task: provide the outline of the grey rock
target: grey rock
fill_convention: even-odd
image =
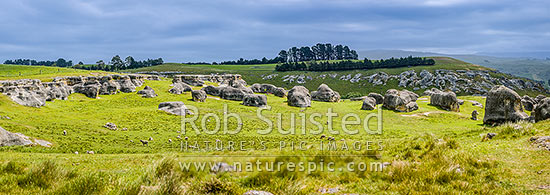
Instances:
[[[130,93],[136,91],[136,82],[132,82],[132,81],[129,76],[125,75],[121,75],[120,77],[121,78],[117,80],[119,85],[120,85],[120,91],[124,92],[125,93]]]
[[[238,101],[242,101],[243,100],[245,95],[250,94],[238,88],[228,87],[223,87],[220,93],[220,98],[228,100]]]
[[[172,114],[181,116],[182,115],[187,114],[185,115],[192,114],[190,115],[194,114],[188,109],[187,108],[183,102],[175,101],[177,102],[163,102],[159,104],[158,109],[166,112]]]
[[[536,96],[534,100],[535,100],[536,103],[538,103],[542,100],[546,98],[547,97],[541,94],[540,94]]]
[[[328,102],[339,102],[340,98],[340,94],[339,93],[334,91],[329,87],[325,84],[321,84],[318,88],[317,91],[313,91],[311,94],[313,100],[317,101]]]
[[[531,137],[529,140],[531,143],[535,145],[539,148],[550,151],[550,136],[534,136],[536,137]]]
[[[20,146],[39,145],[45,147],[50,147],[52,144],[49,142],[42,140],[36,139],[32,139],[20,133],[13,133],[6,130],[1,127],[0,128],[0,147],[9,146],[14,146],[18,145]]]
[[[201,90],[194,90],[191,92],[193,100],[197,102],[205,102],[205,101],[207,97],[207,95],[205,91]]]
[[[262,93],[262,88],[261,90],[262,84],[254,83],[250,88],[254,91],[252,92],[258,93]]]
[[[183,94],[181,93],[192,91],[192,87],[187,84],[182,82],[176,82],[172,84],[173,88],[172,88],[168,91],[173,94]]]
[[[250,94],[248,94],[244,96],[243,101],[243,105],[247,106],[262,107],[267,105],[267,97],[264,95]]]
[[[114,124],[109,122],[105,124],[104,127],[111,130],[117,130],[117,126]]]
[[[203,87],[201,90],[206,92],[206,94],[214,96],[220,96],[221,92],[221,91],[223,88],[224,87],[219,87],[208,85],[210,86]]]
[[[368,97],[371,97],[375,99],[376,100],[376,104],[383,104],[384,100],[384,96],[380,94],[376,93],[370,93],[369,92]]]
[[[391,89],[386,92],[384,99],[384,103],[383,106],[388,109],[397,111],[402,112],[409,112],[418,109],[418,105],[416,103],[417,98],[418,100],[418,95],[412,92],[406,90],[400,91],[393,89]]]
[[[536,101],[532,98],[526,95],[524,95],[521,100],[521,102],[525,110],[529,111],[533,111],[535,104],[536,106],[537,101]]]
[[[545,98],[541,100],[538,103],[534,108],[532,114],[534,117],[535,122],[537,122],[548,119],[550,118],[550,98]]]
[[[433,92],[430,99],[430,104],[435,106],[439,106],[439,107],[448,111],[450,111],[459,112],[460,108],[459,110],[460,105],[455,93],[451,91],[444,92],[440,91],[436,92]]]
[[[375,99],[371,97],[366,97],[363,101],[363,103],[361,109],[362,110],[374,110],[376,107],[376,99]]]
[[[308,89],[302,86],[294,86],[288,93],[287,98],[287,102],[289,106],[300,107],[310,107],[311,105],[311,96]]]
[[[80,93],[90,98],[97,98],[99,94],[99,91],[101,87],[98,83],[96,84],[92,83],[89,83],[85,84],[75,85],[73,88],[75,92],[76,93]]]
[[[501,124],[505,122],[514,122],[522,120],[527,120],[529,117],[523,110],[521,103],[521,97],[514,91],[502,85],[500,85],[492,88],[489,92],[486,101],[484,121],[484,124]]]
[[[284,88],[280,87],[275,87],[277,88],[273,89],[273,94],[278,97],[282,97],[283,98],[287,96],[287,92]]]
[[[142,90],[138,91],[137,94],[141,94],[143,96],[141,97],[148,98],[152,98],[157,96],[157,94],[155,92],[151,87],[147,86]]]

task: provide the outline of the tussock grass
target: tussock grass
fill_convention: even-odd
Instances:
[[[509,137],[514,138],[520,137],[528,135],[534,135],[539,131],[535,128],[534,128],[533,124],[528,122],[522,121],[523,122],[511,123],[506,123],[498,127],[499,133],[498,135],[502,136],[505,138]]]

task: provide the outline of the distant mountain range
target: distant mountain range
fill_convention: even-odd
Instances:
[[[439,56],[446,56],[455,58],[463,61],[496,69],[502,72],[512,74],[518,76],[545,82],[547,86],[550,79],[550,58],[536,58],[536,56],[540,57],[545,55],[541,53],[524,54],[520,53],[506,53],[508,54],[500,53],[494,53],[495,56],[480,54],[475,55],[471,54],[466,54],[462,55],[456,54],[447,54],[428,52],[407,51],[401,50],[370,50],[366,51],[358,51],[360,58],[379,59],[384,59],[394,57],[416,56],[420,57]],[[501,57],[503,56],[531,56],[529,57]]]

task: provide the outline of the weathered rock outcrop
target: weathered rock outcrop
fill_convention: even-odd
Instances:
[[[210,86],[203,87],[201,90],[206,92],[206,94],[214,96],[220,96],[221,92],[222,88],[223,89],[222,87],[218,87],[209,85]]]
[[[431,71],[423,70],[419,73],[412,70],[405,71],[396,75],[392,75],[382,72],[375,73],[371,75],[364,75],[364,73],[358,73],[352,74],[346,73],[339,75],[338,73],[324,74],[319,75],[314,78],[303,74],[287,75],[278,78],[278,74],[262,75],[262,79],[277,82],[285,82],[290,84],[295,83],[302,84],[314,79],[322,81],[326,79],[338,79],[344,81],[348,81],[352,84],[357,84],[356,87],[370,84],[375,86],[380,85],[386,85],[391,81],[398,83],[399,87],[415,90],[420,90],[434,87],[440,89],[449,89],[456,93],[461,93],[473,95],[486,95],[491,88],[497,85],[504,85],[512,89],[536,91],[541,92],[546,92],[543,82],[536,81],[522,78],[511,78],[502,73],[492,70],[455,70],[440,69]],[[324,82],[330,82],[329,80]]]
[[[142,90],[138,91],[137,94],[142,94],[142,97],[147,98],[152,98],[157,96],[157,95],[153,89],[151,87],[147,86]]]
[[[267,105],[267,98],[265,95],[251,94],[247,94],[243,99],[243,105],[248,106],[262,107]]]
[[[177,102],[163,102],[159,104],[158,109],[166,112],[172,114],[177,115],[190,114],[192,115],[193,113],[187,108],[183,102],[175,101]]]
[[[236,83],[230,86],[225,86],[230,88],[233,87],[231,88],[236,88],[242,91],[247,94],[254,94],[253,90],[251,88],[247,87],[241,83]]]
[[[207,97],[207,95],[205,91],[201,90],[194,90],[191,92],[193,100],[197,102],[205,102],[205,101]]]
[[[269,84],[260,84],[256,83],[252,85],[251,88],[255,93],[273,93],[274,91],[277,87],[275,85]]]
[[[242,101],[245,95],[249,94],[241,89],[232,87],[223,87],[221,90],[220,94],[220,98],[228,100],[241,101]]]
[[[444,92],[442,91],[432,91],[430,102],[431,105],[438,106],[443,109],[450,111],[459,112],[459,101],[457,98],[455,93],[451,91]]]
[[[250,88],[252,89],[254,93],[262,93],[262,88],[261,90],[262,84],[254,83]]]
[[[362,107],[361,110],[374,110],[376,107],[377,103],[375,98],[371,97],[365,97],[363,101]]]
[[[80,76],[55,77],[52,82],[45,82],[43,83],[39,80],[24,79],[13,81],[0,81],[0,92],[6,94],[16,103],[26,106],[39,107],[44,106],[46,101],[51,101],[57,99],[65,100],[71,93],[81,93],[91,98],[96,98],[100,95],[109,95],[118,93],[118,91],[125,92],[134,92],[136,87],[142,85],[144,79],[158,79],[158,77],[145,76],[141,75],[110,75],[106,76],[90,76],[86,77]]]
[[[339,102],[340,98],[340,94],[339,93],[334,91],[329,87],[325,84],[322,84],[318,87],[317,91],[313,91],[311,94],[313,100],[317,101],[330,102]]]
[[[525,120],[529,118],[527,114],[523,110],[521,102],[521,97],[514,91],[507,87],[501,85],[493,87],[489,92],[486,101],[485,109],[484,124],[500,124],[506,122],[514,122],[522,120]]]
[[[408,112],[413,111],[418,109],[418,104],[417,106],[416,100],[418,99],[418,95],[412,92],[406,90],[400,91],[393,89],[391,89],[386,92],[384,99],[384,103],[383,106],[388,109],[403,112]]]
[[[38,145],[46,147],[50,147],[52,143],[43,140],[33,139],[30,138],[20,133],[13,133],[6,130],[1,127],[0,128],[0,147],[7,146],[11,146],[18,145],[23,146],[34,145]]]
[[[277,88],[273,89],[273,94],[278,97],[283,97],[283,98],[287,96],[287,92],[284,88],[280,87],[275,87]]]
[[[547,97],[541,94],[540,94],[536,96],[534,100],[535,100],[536,103],[538,103],[542,100],[546,98]]]
[[[167,91],[170,92],[172,94],[181,94],[185,92],[192,91],[193,89],[186,83],[179,81],[181,80],[174,80],[176,79],[172,80],[172,88],[169,90]]]
[[[524,95],[521,100],[521,102],[525,110],[529,111],[533,111],[535,104],[536,106],[536,101],[532,98],[526,95]]]
[[[532,114],[536,122],[548,119],[550,119],[550,98],[545,98],[541,100],[540,100],[538,104],[536,104],[533,110]]]
[[[311,96],[308,89],[302,86],[294,86],[288,93],[287,98],[287,102],[289,106],[302,107],[310,107],[311,105]]]
[[[21,105],[33,107],[39,107],[44,106],[46,101],[52,101],[56,99],[60,99],[65,100],[72,92],[73,94],[73,89],[64,83],[48,82],[42,83],[40,80],[22,79],[21,80],[9,81],[0,81],[0,92],[8,96],[15,102]]]
[[[376,100],[376,104],[383,104],[384,100],[384,96],[380,95],[382,94],[374,93],[370,93],[369,92],[368,97],[371,97],[375,99]]]

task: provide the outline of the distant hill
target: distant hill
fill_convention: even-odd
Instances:
[[[480,65],[487,67],[496,69],[502,72],[512,74],[518,76],[545,82],[547,86],[550,79],[550,59],[542,59],[523,57],[498,57],[483,55],[458,55],[426,52],[422,52],[398,50],[370,50],[358,52],[361,58],[378,59],[382,59],[394,57],[419,56],[419,57],[440,56],[448,56],[467,62]]]

